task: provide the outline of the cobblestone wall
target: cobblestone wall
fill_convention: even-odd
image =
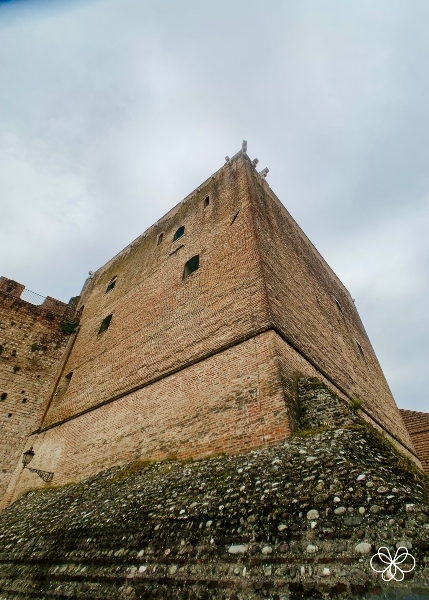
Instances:
[[[335,406],[335,422],[340,418],[342,406],[345,426],[327,425],[324,431],[309,428],[304,416],[300,434],[282,443],[234,456],[218,456],[198,461],[134,462],[127,466],[115,467],[75,485],[30,492],[0,514],[0,594],[5,600],[35,598],[130,599],[225,600],[275,600],[369,598],[425,598],[429,590],[429,502],[426,478],[355,414],[350,424],[350,409],[319,382],[300,380],[298,403],[303,408],[317,402],[324,404],[329,412]],[[399,546],[406,547],[416,560],[416,569],[401,582],[385,582],[370,567],[370,558],[380,546],[386,546],[393,556]]]

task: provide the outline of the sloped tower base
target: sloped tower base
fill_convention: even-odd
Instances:
[[[136,462],[124,467],[115,467],[77,484],[29,492],[0,514],[0,595],[2,599],[54,599],[77,598],[96,600],[119,599],[221,599],[235,600],[313,598],[429,598],[429,504],[427,478],[367,424],[347,406],[316,379],[301,379],[297,385],[302,427],[295,436],[280,444],[234,456],[218,456],[199,461]],[[387,546],[393,556],[398,546],[407,547],[416,560],[416,568],[401,582],[385,581],[370,568],[370,559],[380,546]]]

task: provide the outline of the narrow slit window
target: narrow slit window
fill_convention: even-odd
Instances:
[[[184,268],[183,277],[184,279],[199,268],[199,255],[196,255],[188,260],[185,264]]]
[[[178,228],[173,237],[173,241],[175,241],[179,239],[184,236],[185,232],[185,226],[182,226]]]
[[[163,239],[164,235],[164,233],[160,233],[158,236],[157,241],[157,245],[160,245]]]
[[[107,287],[105,293],[106,294],[113,290],[114,286],[115,287],[117,279],[117,276],[116,276],[112,278]]]
[[[207,208],[208,207],[210,203],[210,199],[209,196],[207,196],[204,201],[204,208]]]
[[[108,329],[113,315],[111,314],[106,317],[103,320],[101,324],[99,329],[98,334],[100,334],[107,330]]]
[[[338,300],[335,297],[334,299],[335,303],[338,309],[341,313],[343,312],[342,307]]]
[[[365,359],[365,355],[362,347],[360,343],[356,340],[355,340],[360,353],[363,359]]]
[[[238,210],[234,215],[231,221],[230,225],[232,225],[234,223],[240,212],[240,210]]]

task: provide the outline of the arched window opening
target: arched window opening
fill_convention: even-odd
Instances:
[[[109,328],[111,320],[113,315],[111,314],[106,317],[103,320],[101,324],[99,329],[98,334],[100,334],[107,330]]]
[[[106,289],[105,294],[109,293],[115,287],[117,279],[117,276],[116,276],[112,278],[108,285]]]
[[[204,208],[207,208],[208,207],[210,203],[210,199],[209,196],[207,196],[204,201]]]
[[[185,264],[184,268],[183,277],[184,279],[199,268],[199,255],[196,255],[188,260]]]
[[[157,240],[157,245],[160,245],[163,239],[164,235],[163,231],[162,233],[159,234]]]
[[[173,241],[175,241],[179,239],[184,236],[185,232],[185,226],[182,226],[178,228],[173,237]]]

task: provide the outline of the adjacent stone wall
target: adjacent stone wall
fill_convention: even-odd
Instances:
[[[317,378],[300,378],[298,381],[298,394],[300,410],[300,429],[305,430],[329,427],[334,428],[338,428],[350,426],[356,423],[362,423],[361,418],[357,416],[357,407],[354,411],[350,404],[346,402],[336,395],[330,390]]]
[[[420,412],[400,409],[400,411],[402,418],[409,433],[417,454],[421,462],[423,468],[425,472],[429,473],[429,414]]]
[[[69,338],[61,329],[64,318],[47,310],[42,306],[36,306],[18,298],[24,289],[23,285],[3,277],[0,280],[0,499],[4,493],[14,470],[19,461],[27,436],[35,429],[43,403],[54,378]],[[67,305],[62,303],[62,313],[67,309]]]

